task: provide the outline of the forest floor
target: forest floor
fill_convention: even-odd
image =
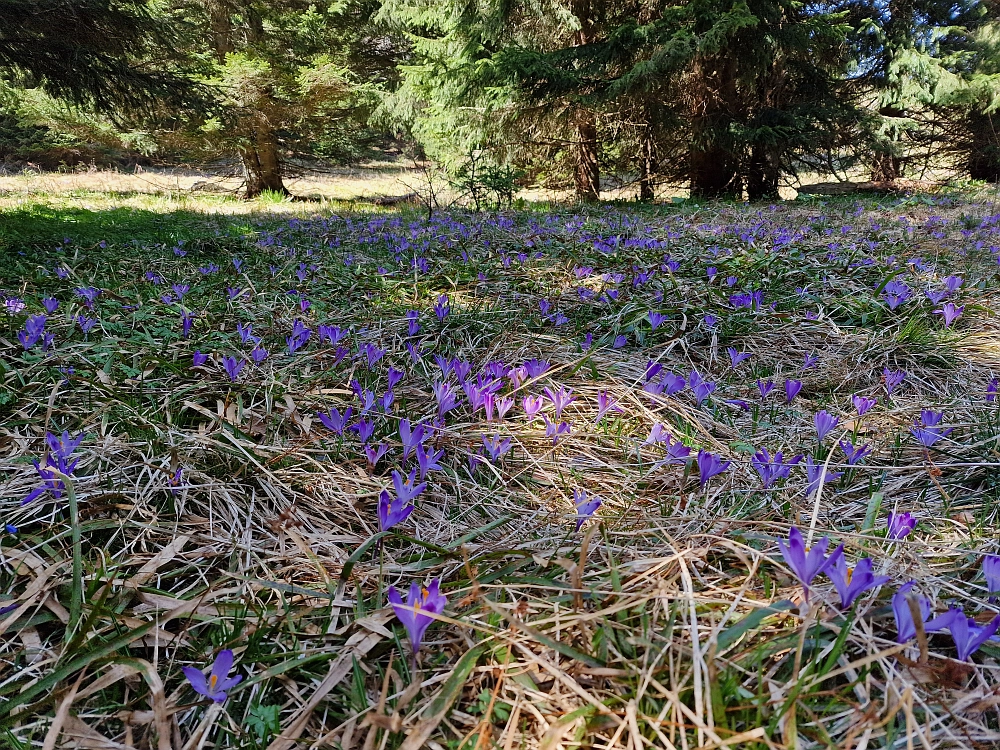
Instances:
[[[1000,744],[1000,623],[988,555],[999,553],[1000,207],[995,192],[809,199],[770,206],[715,204],[561,206],[547,202],[500,214],[382,209],[349,203],[282,203],[98,185],[68,193],[10,187],[0,184],[0,462],[0,744],[12,748],[467,748],[988,748]],[[844,545],[836,566],[811,579],[779,545],[795,527],[816,552]],[[232,652],[237,685],[197,677]],[[418,611],[388,605],[393,586],[407,602],[426,595]],[[413,619],[429,625],[415,658]]]

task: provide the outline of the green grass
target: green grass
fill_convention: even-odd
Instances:
[[[983,395],[1000,362],[990,346],[997,262],[974,242],[994,243],[989,206],[968,193],[928,199],[797,201],[768,212],[737,204],[528,206],[500,217],[452,211],[427,224],[420,211],[369,213],[264,200],[249,206],[207,195],[177,209],[166,197],[87,195],[9,204],[0,215],[0,289],[28,305],[0,322],[0,516],[19,530],[0,537],[0,607],[17,600],[19,609],[0,616],[0,744],[22,749],[87,730],[132,747],[278,748],[285,732],[309,746],[411,748],[610,747],[780,747],[900,747],[918,730],[932,748],[998,741],[997,715],[954,708],[959,697],[994,690],[996,647],[987,646],[963,667],[947,634],[931,637],[929,658],[895,648],[890,595],[912,577],[939,612],[953,599],[984,623],[994,614],[977,569],[981,555],[995,550],[998,411]],[[552,367],[535,382],[499,390],[516,401],[503,421],[460,405],[431,440],[446,453],[406,523],[379,533],[376,503],[403,460],[397,421],[436,417],[434,354],[470,361],[474,375],[492,361],[548,360]],[[816,534],[844,544],[851,562],[869,554],[892,581],[842,613],[829,581],[819,578],[808,603],[774,543],[794,524],[808,530],[816,511]],[[349,383],[384,394],[390,365],[403,373],[389,414],[373,410],[374,437],[390,451],[372,467],[353,432],[340,437],[321,425],[316,413],[360,405]],[[386,591],[439,577],[449,603],[414,661],[404,628],[387,605]],[[19,505],[40,480],[30,459],[45,460],[44,432],[86,433],[69,491]],[[764,488],[750,460],[761,447],[826,460],[845,476],[807,497],[801,463],[772,488]],[[233,648],[242,681],[219,707],[191,691],[180,667],[206,668],[221,649]],[[571,387],[570,432],[554,445],[539,420],[526,420],[521,397]],[[688,378],[693,368],[717,387],[701,405],[690,392],[655,397],[642,389],[650,360]],[[962,274],[963,317],[948,331],[921,294],[951,273]],[[232,382],[222,371],[221,356],[249,357],[236,325],[249,323],[271,355]],[[908,432],[923,407],[943,411],[954,432],[925,452]],[[50,294],[61,302],[45,323],[54,344],[23,349],[16,336]],[[664,445],[646,439],[656,423],[693,450],[687,462],[663,465]],[[920,526],[904,543],[885,539],[885,512],[915,511]],[[879,294],[886,278],[901,270],[915,297],[893,312]],[[470,467],[469,457],[494,433],[513,442],[504,458]],[[919,226],[936,213],[950,222],[912,244],[897,219],[903,211]],[[703,448],[733,463],[703,487],[694,457]],[[604,499],[595,519],[575,531],[574,490]],[[841,416],[841,426],[819,445],[811,419],[823,408]],[[351,328],[344,359],[317,332],[323,323]],[[872,456],[846,467],[835,437],[872,445]],[[313,331],[304,349],[288,354],[286,340],[297,318]],[[906,369],[906,381],[889,397],[880,383],[883,367]],[[762,290],[761,307],[732,309],[730,294]],[[853,394],[877,396],[873,412],[854,420]],[[367,342],[387,349],[374,368],[357,355]],[[596,420],[597,398],[603,391],[622,408]],[[74,291],[88,285],[104,290],[91,310]],[[905,264],[916,254],[935,259],[935,269],[918,272]],[[442,321],[432,311],[441,293],[450,295],[452,312]],[[802,394],[785,404],[784,379],[802,379]],[[540,312],[543,299],[568,320],[556,326]],[[176,283],[190,286],[180,303],[161,299]],[[754,355],[734,371],[728,346]],[[619,249],[603,254],[593,241],[614,237]],[[419,313],[420,333],[408,334],[406,312]],[[182,309],[196,316],[187,338],[180,327]],[[653,308],[668,318],[653,331],[646,315]],[[631,284],[641,269],[657,269],[648,284]],[[194,350],[218,357],[192,370]],[[415,362],[404,344],[420,341],[424,357]],[[682,264],[675,272],[660,267],[665,253]],[[801,369],[805,353],[820,357],[815,368]],[[765,402],[756,382],[777,384]],[[85,335],[78,316],[99,320]],[[413,272],[414,247],[427,269]]]

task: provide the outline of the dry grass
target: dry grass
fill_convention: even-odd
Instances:
[[[110,233],[106,249],[57,227],[73,241],[61,252],[22,229],[6,241],[9,263],[0,284],[29,304],[0,331],[0,515],[20,530],[3,538],[0,614],[0,723],[9,747],[166,748],[569,748],[996,747],[1000,741],[997,646],[987,646],[961,663],[947,634],[899,646],[888,600],[897,586],[913,578],[939,611],[953,601],[984,622],[997,612],[978,573],[980,556],[995,550],[999,414],[984,392],[1000,365],[995,343],[997,208],[980,196],[784,206],[771,211],[741,206],[531,211],[502,218],[448,213],[429,225],[419,216],[342,214],[294,221],[256,209],[251,222],[198,219],[216,200],[201,197],[175,225],[84,223]],[[489,423],[466,404],[453,411],[432,440],[447,453],[409,519],[375,545],[378,495],[402,461],[396,421],[435,417],[433,352],[484,365],[544,358],[552,367],[538,380],[502,390],[518,400],[506,419]],[[794,524],[844,543],[850,561],[868,555],[891,581],[843,613],[825,577],[808,605],[774,543]],[[376,418],[376,436],[390,452],[372,469],[355,435],[340,439],[319,423],[317,411],[354,405],[351,378],[382,395],[389,364],[404,371],[391,413]],[[951,273],[962,274],[964,315],[948,330],[924,299],[891,312],[875,292],[892,256],[922,256],[934,267],[905,276],[916,293]],[[450,602],[424,641],[417,669],[384,590],[439,577]],[[18,504],[40,481],[28,459],[43,457],[45,432],[86,432],[68,494]],[[802,469],[765,491],[749,460],[759,447],[814,456],[846,476],[807,497]],[[644,442],[656,423],[683,440],[732,460],[730,469],[701,488],[696,465],[654,467],[664,449]],[[179,667],[204,666],[228,646],[244,679],[222,705],[193,694]],[[577,396],[563,416],[573,429],[554,446],[539,420],[525,420],[519,397],[559,384]],[[235,323],[251,321],[272,355],[232,384],[216,361],[192,371],[191,352],[245,355]],[[701,407],[689,392],[655,398],[641,389],[649,359],[685,376],[693,367],[719,385]],[[24,353],[15,333],[49,293],[62,302],[47,323],[55,344]],[[927,453],[908,434],[922,407],[942,410],[953,432]],[[351,327],[352,355],[341,362],[314,331],[322,322]],[[731,310],[727,275],[739,277],[735,289],[762,289],[775,310]],[[183,305],[199,314],[189,339],[181,335],[177,304],[158,300],[173,282],[192,285]],[[890,508],[919,515],[917,531],[901,543],[885,539],[884,516]],[[802,378],[803,392],[788,406],[777,392],[761,404],[756,379]],[[597,519],[574,533],[573,492],[579,488],[604,499]],[[470,469],[468,458],[494,432],[513,440],[508,456]],[[837,436],[873,445],[872,455],[852,468],[831,448]],[[819,446],[811,416],[824,408],[843,417],[841,427]],[[606,256],[593,248],[597,236],[656,239],[658,246],[626,245]],[[289,355],[283,342],[298,317],[314,330],[307,348]],[[634,271],[659,266],[666,252],[682,266],[633,288]],[[883,366],[908,372],[903,385],[888,398],[880,381]],[[41,198],[27,194],[4,208],[22,224]],[[878,396],[877,407],[851,424],[854,393]],[[368,341],[388,350],[373,369],[353,355]],[[72,292],[87,284],[106,290],[91,313]],[[574,287],[621,291],[613,302],[582,301]],[[429,268],[414,274],[409,249],[397,265],[392,247],[418,248]],[[595,420],[599,392],[614,398],[623,413]],[[542,298],[569,319],[555,327],[538,313]],[[452,313],[439,322],[432,307],[440,294],[450,294]],[[109,209],[133,199],[92,195],[84,203]],[[754,355],[735,372],[729,367],[728,346]],[[73,322],[79,313],[101,319],[86,337]],[[423,330],[409,337],[404,314],[418,309]],[[651,306],[670,315],[654,332],[645,317]],[[708,310],[723,320],[714,332],[701,321]],[[317,264],[302,282],[294,276],[300,262]],[[425,349],[417,363],[404,346],[417,340]],[[227,300],[227,285],[248,290],[238,301]],[[157,288],[142,279],[147,270],[165,277]],[[303,314],[291,287],[313,303]],[[584,332],[594,333],[593,349],[580,351]],[[806,353],[819,356],[817,366],[801,370]],[[581,282],[576,265],[596,268]]]

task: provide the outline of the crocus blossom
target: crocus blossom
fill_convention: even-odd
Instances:
[[[699,451],[697,458],[697,463],[699,471],[700,486],[704,487],[710,479],[726,471],[731,464],[731,461],[723,460],[718,456],[703,449]]]
[[[577,511],[576,528],[578,532],[582,526],[602,506],[602,499],[595,495],[589,498],[585,490],[577,489],[574,492],[574,503]]]
[[[811,548],[806,547],[801,532],[796,526],[790,528],[787,545],[783,540],[779,540],[778,544],[786,563],[792,570],[802,585],[805,599],[809,598],[809,587],[817,575],[824,572],[835,563],[835,555],[842,550],[842,546],[838,547],[828,558],[825,553],[829,543],[828,537],[823,537]]]
[[[210,672],[207,676],[200,670],[194,667],[183,667],[182,671],[196,693],[208,698],[217,703],[223,703],[227,698],[227,692],[242,681],[242,675],[229,676],[234,660],[233,652],[229,648],[220,651],[213,663]]]
[[[421,587],[415,580],[411,584],[405,604],[394,585],[388,588],[387,596],[397,618],[404,626],[410,641],[414,657],[418,653],[427,629],[434,620],[434,616],[442,613],[447,602],[446,597],[439,592],[440,578],[430,582],[426,587]]]
[[[840,605],[843,610],[849,608],[860,594],[882,585],[890,580],[889,576],[875,576],[872,571],[873,563],[871,558],[862,558],[853,569],[849,569],[841,546],[830,556],[834,562],[826,568],[826,573],[834,583],[841,600]]]
[[[916,526],[917,520],[910,512],[898,513],[889,512],[887,519],[887,538],[894,540],[901,540],[910,534]]]
[[[982,565],[982,571],[985,578],[988,591],[991,595],[1000,593],[1000,556],[994,555],[986,555],[983,560]]]
[[[829,433],[839,425],[839,418],[830,414],[825,410],[821,410],[814,415],[814,424],[818,440],[822,442]]]
[[[414,505],[391,497],[387,490],[383,490],[380,494],[378,509],[379,526],[381,531],[386,531],[405,520],[414,511]]]

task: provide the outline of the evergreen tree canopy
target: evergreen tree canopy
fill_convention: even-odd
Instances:
[[[140,0],[0,0],[0,75],[26,86],[39,86],[52,95],[114,115],[140,110],[149,110],[158,102],[178,102],[190,93],[189,80],[178,72],[172,58],[169,28]]]

